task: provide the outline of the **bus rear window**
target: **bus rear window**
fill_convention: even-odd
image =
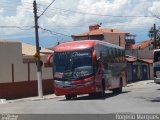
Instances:
[[[156,52],[154,54],[154,62],[160,61],[160,51]]]

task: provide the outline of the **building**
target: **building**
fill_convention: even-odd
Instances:
[[[37,84],[37,71],[36,62],[33,56],[35,54],[36,48],[35,46],[19,42],[11,41],[0,41],[0,56],[1,54],[0,60],[1,58],[0,67],[1,65],[0,74],[0,99],[10,99],[19,98],[38,95]],[[53,92],[53,80],[52,69],[50,68],[46,68],[43,64],[42,69],[43,89],[44,94],[54,93]],[[45,64],[45,60],[48,54],[52,53],[53,51],[46,49],[42,48],[40,52],[41,52],[41,59]]]
[[[153,51],[154,41],[152,40],[145,40],[140,43],[136,44],[134,44],[130,47],[132,48],[126,50],[126,54],[132,56],[139,58],[146,59],[153,59]]]
[[[114,44],[124,47],[126,49],[130,49],[133,44],[135,44],[135,35],[129,33],[121,30],[115,29],[103,28],[99,28],[102,27],[98,24],[93,24],[95,25],[90,25],[89,27],[89,31],[84,33],[73,35],[72,34],[72,39],[73,37],[74,41],[81,40],[86,40],[90,39],[95,40],[101,40]]]
[[[129,82],[133,82],[139,80],[144,80],[153,79],[153,47],[154,41],[152,40],[144,40],[144,41],[138,44],[136,44],[132,45],[131,49],[126,50],[126,52],[127,58],[126,56],[127,63],[128,79]]]

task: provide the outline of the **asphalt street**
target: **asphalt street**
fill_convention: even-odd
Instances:
[[[130,84],[127,87],[123,88],[123,93],[121,94],[116,95],[109,91],[106,91],[105,97],[104,99],[100,98],[92,98],[87,95],[79,96],[76,98],[72,100],[67,101],[64,96],[57,97],[53,95],[50,96],[54,96],[47,99],[36,99],[36,98],[31,100],[27,99],[20,100],[10,101],[7,103],[0,104],[0,113],[21,114],[96,114],[117,113],[160,113],[160,85],[155,84],[153,81],[149,80],[148,82],[144,81],[136,83]]]

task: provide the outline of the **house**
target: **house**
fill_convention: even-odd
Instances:
[[[0,52],[1,58],[0,67],[1,65],[0,72],[0,99],[10,99],[19,98],[38,95],[37,84],[37,71],[36,62],[33,56],[35,54],[36,48],[35,46],[24,43],[13,41],[0,40]],[[42,69],[43,89],[43,93],[46,94],[53,93],[53,80],[52,69],[50,68],[46,68],[43,64]],[[44,64],[47,56],[47,55],[53,52],[52,50],[44,49],[42,48],[40,52],[41,52],[41,60],[42,60]]]
[[[139,58],[146,59],[153,59],[153,53],[154,41],[152,40],[145,40],[140,43],[136,44],[134,44],[130,47],[132,48],[126,50],[126,54],[132,56]]]
[[[124,47],[125,49],[129,49],[134,43],[135,45],[135,35],[129,33],[121,30],[109,28],[100,28],[102,27],[98,24],[93,24],[95,25],[90,25],[89,27],[89,31],[84,33],[73,35],[72,36],[72,37],[74,41],[82,40],[86,40],[90,39],[93,40],[101,40],[114,44]]]
[[[128,76],[128,80],[129,82],[133,82],[139,80],[144,80],[153,79],[153,49],[154,41],[152,40],[146,40],[142,41],[143,42],[137,44],[133,44],[131,48],[127,50],[126,51],[126,55]]]

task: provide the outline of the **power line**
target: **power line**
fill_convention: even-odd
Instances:
[[[45,7],[47,8],[37,17],[39,18],[45,13],[48,8],[52,5],[55,0],[54,0],[47,6],[49,7]]]
[[[20,26],[22,27],[16,26],[0,26],[0,28],[17,28],[23,30],[30,30],[34,28],[34,26]],[[28,27],[28,28],[27,29],[27,27]]]
[[[144,18],[142,17],[148,18],[146,17],[151,18],[153,18],[153,16],[146,16],[148,15],[140,16],[141,15],[137,16],[130,16],[126,15],[128,16],[116,15],[108,15],[104,14],[90,13],[86,12],[76,11],[68,9],[59,8],[55,7],[53,7],[54,9],[61,10],[63,12],[69,12],[81,14],[90,15],[98,16],[111,17],[132,17],[130,18],[135,17],[140,17]]]
[[[64,36],[71,37],[71,35],[68,35],[61,33],[53,31],[40,27],[39,28],[41,29],[47,32],[48,32],[53,35],[58,35],[56,34]]]

